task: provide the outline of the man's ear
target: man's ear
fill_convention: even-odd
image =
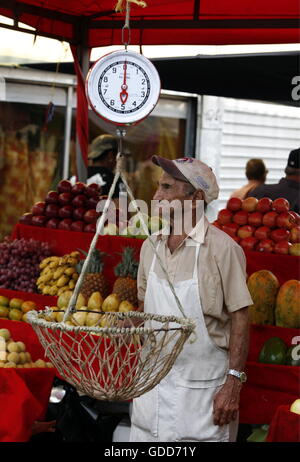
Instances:
[[[193,198],[193,200],[204,200],[204,194],[202,190],[201,189],[197,189],[194,193]]]
[[[194,191],[192,199],[192,208],[195,209],[199,206],[199,202],[197,205],[197,201],[204,200],[204,194],[202,190],[200,189],[198,189]]]

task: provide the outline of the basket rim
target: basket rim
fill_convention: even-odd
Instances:
[[[118,335],[123,334],[149,334],[160,331],[173,330],[181,330],[192,333],[195,330],[196,324],[194,320],[190,318],[182,318],[172,315],[168,316],[134,311],[124,313],[122,312],[99,312],[99,314],[107,314],[115,316],[121,319],[132,318],[140,318],[146,320],[151,320],[163,323],[174,322],[180,325],[169,329],[163,328],[126,327],[119,327],[83,326],[75,326],[69,325],[62,321],[60,322],[47,321],[44,316],[52,312],[66,312],[63,310],[55,310],[47,309],[45,310],[32,310],[27,313],[27,318],[30,324],[34,327],[39,327],[76,333],[79,332],[94,334],[114,334]],[[75,314],[77,312],[83,312],[98,313],[92,310],[81,310],[79,309],[69,315]]]

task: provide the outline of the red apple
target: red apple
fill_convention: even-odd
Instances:
[[[86,212],[86,209],[82,207],[78,207],[80,208],[75,208],[73,211],[73,218],[76,220],[83,220],[83,218]]]
[[[52,203],[56,204],[58,203],[59,193],[55,191],[49,191],[45,199],[45,202],[48,203]]]
[[[244,210],[248,212],[254,212],[256,209],[258,201],[258,199],[254,197],[248,197],[242,201],[242,210]]]
[[[46,228],[50,228],[55,229],[57,228],[59,223],[60,223],[60,220],[57,218],[52,218],[46,222]]]
[[[257,245],[256,251],[257,250],[263,252],[272,253],[274,250],[274,244],[273,240],[269,239],[263,239],[265,240],[261,240]]]
[[[233,215],[231,211],[227,209],[223,209],[218,212],[218,214],[217,221],[222,225],[229,223],[232,221],[232,217]]]
[[[89,209],[91,210],[86,211],[83,218],[86,223],[95,223],[100,215],[96,210],[95,210]]]
[[[299,257],[300,255],[300,243],[293,243],[290,248],[289,251],[289,253],[290,255]]]
[[[273,210],[279,213],[286,212],[288,212],[290,208],[290,204],[288,200],[284,198],[278,198],[273,201],[272,208]]]
[[[32,224],[32,220],[33,214],[31,213],[25,213],[21,218],[20,216],[19,222],[23,224],[30,225]]]
[[[248,225],[244,225],[239,228],[237,232],[238,237],[239,237],[242,239],[249,238],[247,237],[252,237],[255,230],[256,229],[252,226]]]
[[[238,224],[239,225],[246,225],[248,221],[248,212],[244,210],[239,210],[241,211],[237,211],[233,216],[233,222]]]
[[[74,208],[85,207],[87,200],[86,196],[82,194],[77,194],[72,201],[72,204]]]
[[[231,210],[229,211],[235,211],[233,212],[240,210],[242,206],[242,200],[238,198],[234,197],[232,198],[230,198],[227,203],[227,209]]]
[[[83,221],[77,220],[79,221],[74,221],[71,225],[71,230],[73,231],[82,232],[85,224],[84,223]]]
[[[274,249],[274,252],[277,254],[289,254],[289,250],[292,245],[291,243],[285,240],[281,240],[283,241],[276,242]]]
[[[87,201],[85,205],[86,208],[89,209],[96,209],[97,205],[99,201],[99,196],[92,196],[94,197],[90,197]]]
[[[43,215],[34,215],[32,218],[32,225],[36,226],[40,226],[42,227],[44,226],[46,221],[47,221],[47,217],[46,217]]]
[[[269,227],[265,226],[260,226],[262,227],[257,228],[254,234],[254,238],[255,236],[258,240],[262,240],[267,239],[270,237],[271,230]]]
[[[300,225],[300,215],[297,213],[293,211],[288,212],[295,218],[295,223],[296,225]]]
[[[72,188],[72,185],[70,181],[66,180],[62,180],[58,183],[57,187],[57,191],[60,193],[67,193],[71,192]]]
[[[75,195],[84,194],[86,190],[86,185],[82,182],[76,182],[74,186],[72,188],[72,194]]]
[[[70,205],[66,205],[60,208],[58,213],[60,218],[71,218],[73,215],[73,207]]]
[[[86,232],[95,233],[96,231],[96,223],[90,223],[85,225],[83,231]]]
[[[239,244],[240,242],[240,238],[237,236],[231,236],[232,239]]]
[[[70,230],[71,228],[72,220],[68,218],[61,220],[59,224],[58,225],[58,229],[65,230]]]
[[[290,233],[290,237],[289,241],[292,243],[300,243],[300,225],[297,225],[292,227]]]
[[[256,210],[259,212],[266,213],[272,210],[272,201],[270,198],[266,197],[259,199],[257,205]]]
[[[243,239],[241,239],[240,244],[243,249],[247,251],[251,251],[255,250],[255,248],[257,244],[258,240],[254,237],[252,236],[250,236]]]
[[[96,183],[92,183],[88,185],[87,184],[85,192],[87,196],[91,197],[95,196],[99,196],[99,195],[101,191],[101,187]]]
[[[57,218],[59,215],[59,206],[55,204],[51,203],[47,205],[45,209],[45,216],[49,217],[50,218]]]
[[[218,221],[219,220],[216,220],[211,223],[211,224],[215,226],[216,226],[216,228],[222,229],[222,227]]]
[[[290,233],[287,229],[282,228],[278,228],[271,231],[271,239],[277,242],[284,240],[286,240],[288,241]]]
[[[32,211],[31,209],[33,215],[43,215],[45,210],[45,202],[41,202],[43,201],[35,203],[32,207]]]
[[[59,195],[58,200],[59,204],[64,205],[62,206],[70,204],[73,198],[73,197],[70,192],[65,192],[60,194]]]
[[[253,226],[258,227],[262,225],[262,220],[263,216],[261,212],[257,212],[257,211],[249,214],[248,219],[248,224]]]
[[[239,225],[236,223],[228,223],[224,225],[223,225],[221,229],[226,233],[228,234],[232,237],[236,235],[238,228],[239,230]]]
[[[284,212],[279,215],[278,215],[276,223],[278,227],[282,228],[291,229],[295,224],[295,219],[293,215],[289,212]]]
[[[211,223],[213,225],[220,229],[222,229],[222,227],[216,219],[215,221]]]
[[[273,228],[277,226],[280,227],[276,222],[277,220],[278,215],[276,212],[272,211],[271,212],[267,212],[263,217],[263,218],[262,222],[264,226],[269,226],[267,227]]]

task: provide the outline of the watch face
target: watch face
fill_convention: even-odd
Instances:
[[[91,106],[98,115],[114,123],[124,125],[138,122],[146,117],[154,108],[158,100],[160,92],[160,80],[157,71],[150,61],[138,53],[123,50],[116,52],[110,53],[99,60],[91,69],[87,78],[87,94]]]

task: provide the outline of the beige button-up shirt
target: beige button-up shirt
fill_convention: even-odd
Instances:
[[[201,244],[198,262],[199,293],[206,326],[209,334],[218,347],[229,349],[230,321],[230,313],[253,304],[246,282],[246,259],[242,248],[228,235],[213,225],[209,224],[205,217],[189,234],[176,250],[171,254],[167,244],[168,236],[160,234],[154,235],[156,245],[161,241],[158,251],[172,283],[192,278],[194,269],[196,244]],[[137,280],[138,284],[138,299],[144,301],[147,284],[147,280],[154,254],[155,253],[148,238],[143,244],[140,255],[140,261]],[[157,259],[154,270],[160,278],[166,278]],[[180,312],[176,314],[181,316]]]

